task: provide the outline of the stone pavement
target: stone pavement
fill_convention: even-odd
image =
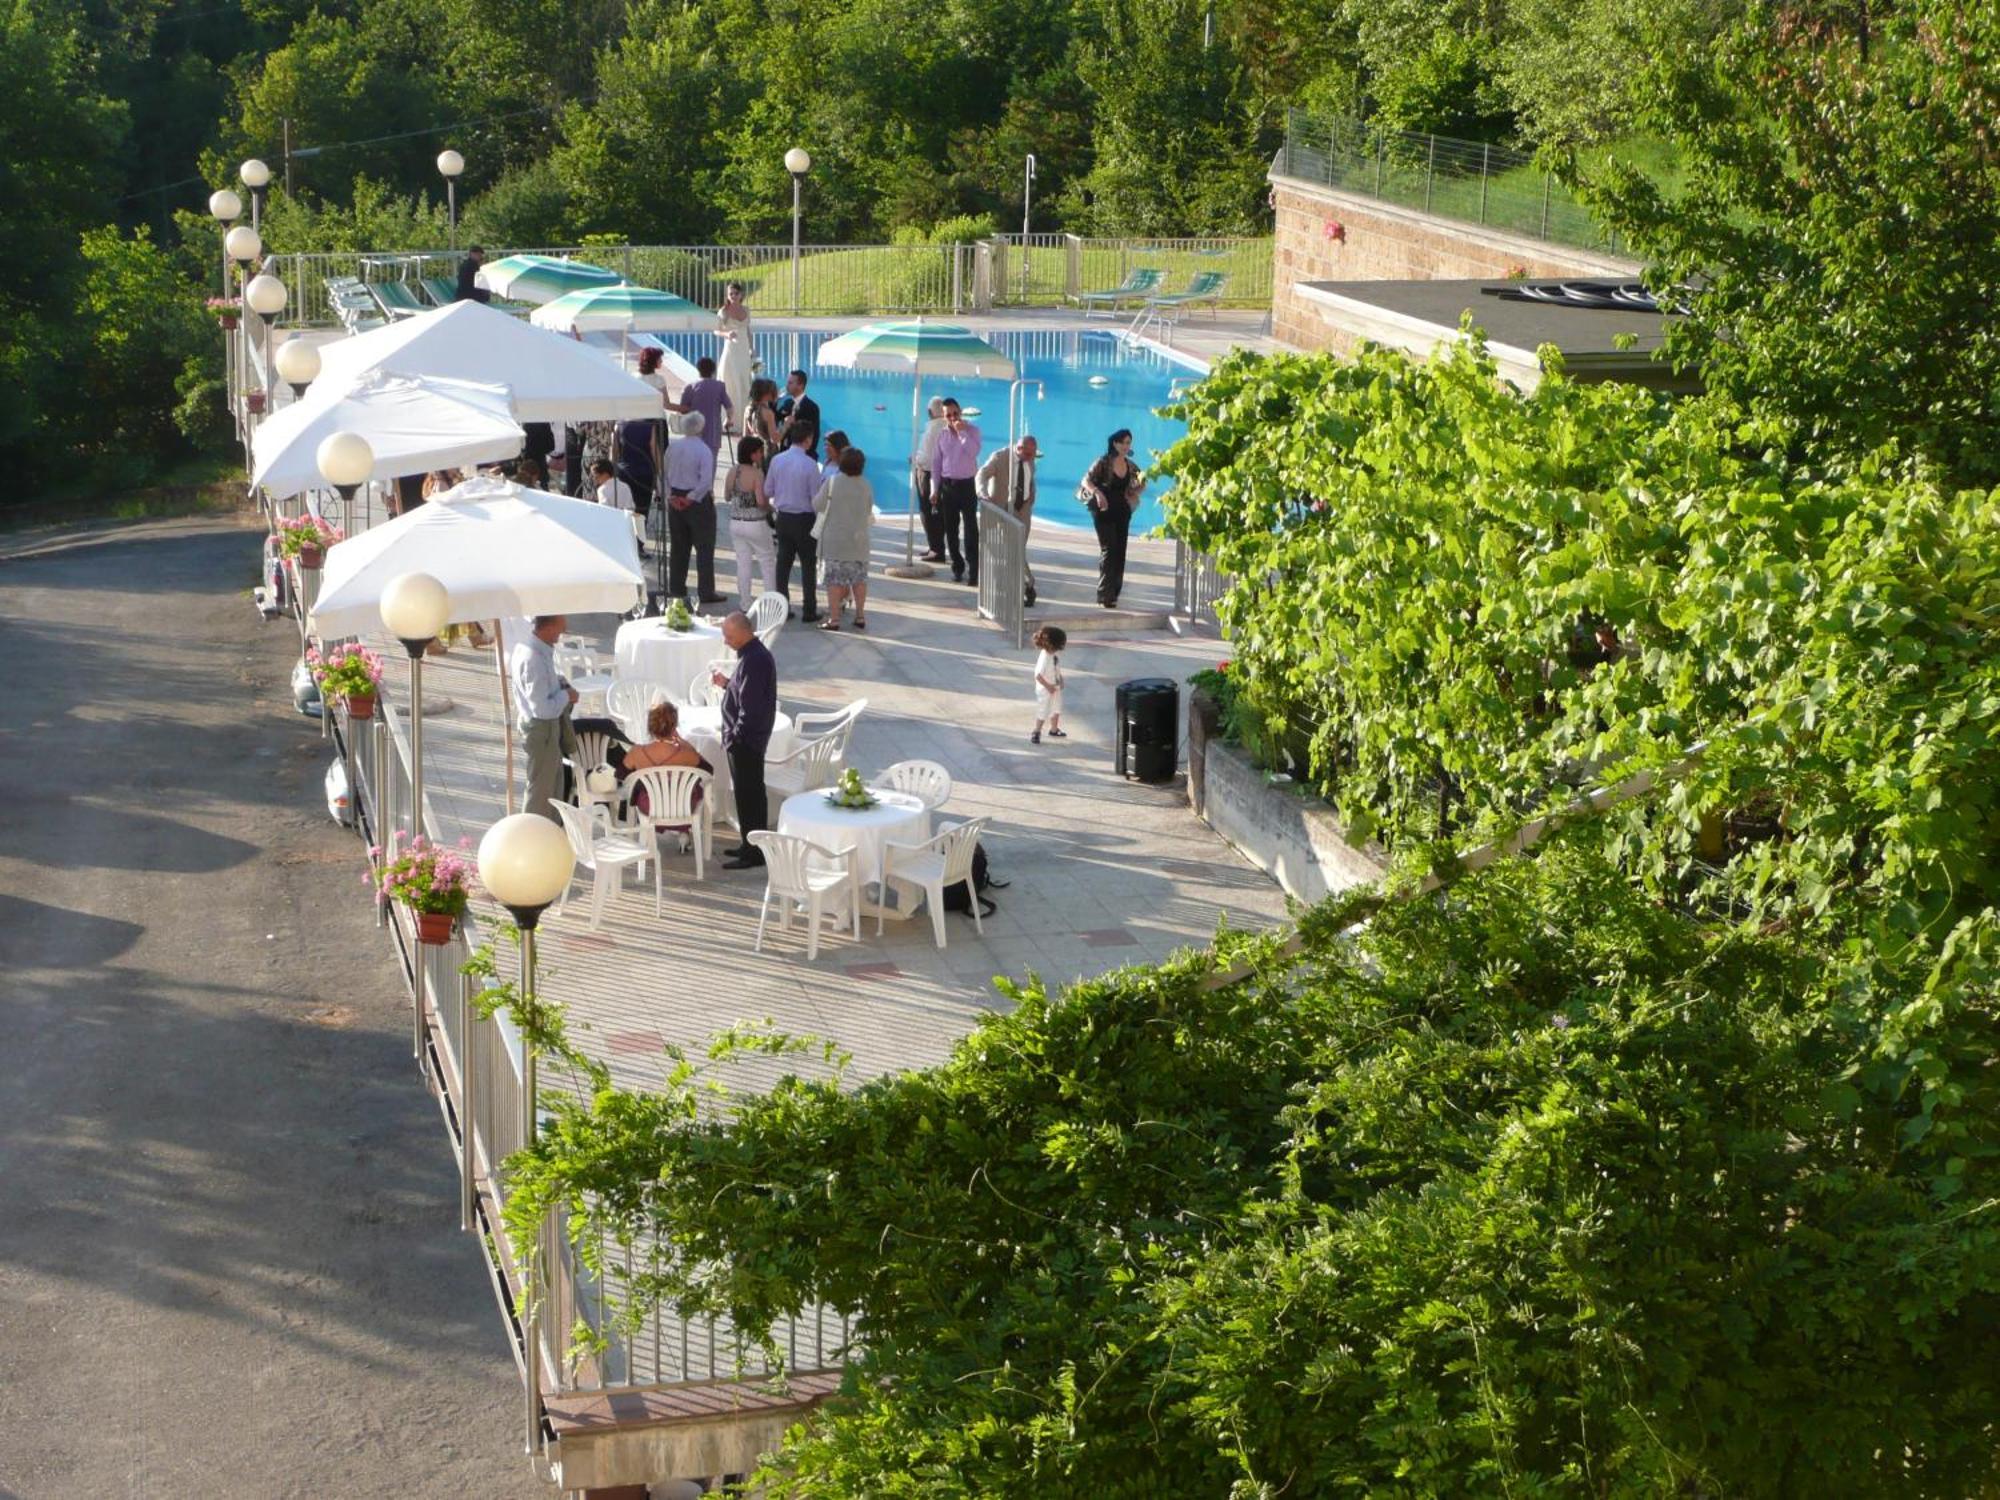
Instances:
[[[948,948],[936,949],[927,916],[889,924],[883,938],[824,935],[817,962],[807,962],[800,923],[787,936],[773,926],[761,955],[751,952],[764,877],[711,865],[706,883],[694,880],[692,857],[668,857],[664,916],[654,918],[650,888],[630,876],[597,934],[588,930],[588,876],[578,881],[567,913],[544,920],[544,992],[570,1006],[573,1031],[630,1086],[658,1079],[663,1042],[698,1049],[720,1028],[769,1019],[779,1030],[834,1040],[851,1055],[853,1078],[939,1062],[982,1013],[1009,1004],[991,983],[995,975],[1060,982],[1162,957],[1211,936],[1219,919],[1254,928],[1283,919],[1283,893],[1190,814],[1182,780],[1151,786],[1123,780],[1112,771],[1114,688],[1137,676],[1184,677],[1217,658],[1217,642],[1163,631],[1073,636],[1065,658],[1068,740],[1031,745],[1033,651],[1016,652],[973,613],[973,591],[940,573],[925,581],[889,580],[880,569],[903,555],[902,517],[878,521],[867,634],[790,624],[777,645],[781,702],[788,710],[828,710],[867,697],[848,759],[868,775],[900,759],[934,759],[949,768],[956,785],[943,817],[990,816],[985,842],[995,877],[1009,881],[981,938],[966,915],[947,915]],[[427,802],[439,836],[476,838],[502,812],[503,764],[493,654],[460,647],[426,665],[427,700],[446,693],[456,706],[426,719]],[[1089,533],[1037,525],[1032,554],[1044,586],[1087,595],[1097,556]],[[1171,596],[1171,546],[1134,540],[1127,601]],[[760,1088],[787,1071],[812,1071],[801,1059],[731,1064],[731,1086]],[[609,641],[615,619],[580,616],[571,628]],[[405,676],[398,660],[384,685],[400,701]],[[723,557],[717,572],[733,580],[733,559]]]

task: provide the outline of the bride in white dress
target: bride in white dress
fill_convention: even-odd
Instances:
[[[723,341],[717,372],[728,393],[736,429],[740,431],[748,409],[755,355],[750,313],[744,298],[744,289],[741,283],[731,281],[726,287],[724,303],[718,311],[717,333]]]

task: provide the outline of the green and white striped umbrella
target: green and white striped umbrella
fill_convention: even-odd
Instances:
[[[1010,357],[961,326],[929,323],[920,318],[912,321],[872,324],[822,343],[815,358],[822,367],[884,372],[912,372],[919,377],[944,376],[1014,379],[1018,371]]]
[[[673,332],[712,326],[716,314],[672,293],[624,283],[573,290],[536,309],[529,318],[533,324],[559,332],[573,333],[618,332],[627,334]]]
[[[548,303],[574,290],[620,284],[623,279],[616,273],[589,263],[547,256],[522,254],[509,256],[483,267],[478,274],[478,282],[497,296],[516,301]]]
[[[924,426],[922,391],[925,377],[985,378],[1011,380],[1019,374],[1012,358],[961,326],[929,323],[920,318],[911,321],[871,324],[821,344],[815,362],[824,367],[879,372],[908,372],[913,375],[912,416],[913,447]],[[905,575],[923,576],[930,571],[914,562],[914,532],[917,507],[916,476],[913,465],[906,533]]]

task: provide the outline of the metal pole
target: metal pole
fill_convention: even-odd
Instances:
[[[1540,238],[1546,241],[1548,233],[1548,223],[1551,185],[1552,181],[1551,175],[1544,173],[1544,191],[1541,216]]]
[[[1027,243],[1030,232],[1030,215],[1032,190],[1036,169],[1036,159],[1033,153],[1028,153],[1025,160],[1023,221],[1022,239],[1024,259],[1027,252]]]
[[[449,227],[448,236],[448,248],[456,250],[456,220],[455,179],[447,176],[448,216]]]
[[[474,1042],[475,1019],[470,978],[461,973],[459,986],[460,1056],[460,1108],[462,1181],[461,1186],[461,1230],[469,1232],[474,1228],[476,1207],[477,1137],[476,1125]]]
[[[800,265],[801,241],[801,197],[802,175],[794,173],[793,178],[792,290],[792,312],[795,317],[800,311],[801,280]]]
[[[521,1282],[526,1431],[525,1452],[532,1457],[541,1451],[540,1374],[536,1307],[531,1270],[536,1258],[531,1254],[522,1261],[523,1273]],[[524,1030],[522,1036],[522,1112],[521,1125],[523,1149],[532,1148],[538,1133],[537,1106],[536,1052],[532,1039]],[[524,1002],[533,1005],[536,961],[535,934],[532,915],[521,929]]]
[[[1429,152],[1427,164],[1425,205],[1425,213],[1431,210],[1437,138],[1433,135],[1429,139]]]
[[[1486,143],[1482,150],[1482,165],[1479,213],[1479,222],[1483,225],[1486,221],[1486,213],[1488,189],[1490,178],[1490,143]]]
[[[423,785],[422,728],[422,691],[423,653],[429,643],[404,642],[410,655],[412,768],[411,772],[412,842],[423,837],[422,789]],[[425,1040],[426,955],[423,942],[419,941],[415,968],[414,1027],[413,1055],[422,1063]]]

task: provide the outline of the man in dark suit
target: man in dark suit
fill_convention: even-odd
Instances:
[[[818,445],[822,430],[821,412],[816,402],[805,394],[808,378],[803,370],[792,370],[785,385],[787,394],[778,401],[776,409],[781,431],[788,429],[793,422],[805,423],[810,429],[811,435],[804,448],[815,462],[819,461]]]
[[[724,861],[728,868],[750,868],[764,865],[764,853],[749,842],[749,834],[767,828],[768,808],[765,780],[765,761],[777,709],[777,677],[774,657],[757,636],[746,614],[733,612],[722,623],[724,642],[739,655],[735,672],[726,678],[719,671],[712,674],[712,682],[725,688],[721,709],[723,745],[728,758],[738,825],[744,840]]]
[[[491,300],[491,292],[476,285],[476,278],[483,263],[483,247],[475,245],[471,247],[459,267],[454,301],[471,300],[488,304]]]

